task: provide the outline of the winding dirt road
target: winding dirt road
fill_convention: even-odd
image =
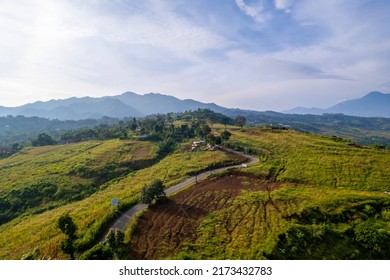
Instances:
[[[234,168],[243,167],[243,163],[238,165],[235,165],[216,169],[198,174],[198,175],[191,177],[184,181],[180,183],[170,187],[165,190],[166,195],[170,195],[194,183],[207,177],[213,173],[219,172]],[[147,208],[147,204],[138,203],[125,212],[121,214],[121,215],[111,226],[104,235],[102,242],[110,229],[116,229],[124,231],[127,225],[133,216],[137,213]],[[256,157],[252,156],[239,152],[234,151],[223,147],[219,147],[220,150],[224,150],[225,152],[232,153],[246,157],[248,160],[245,164],[248,166],[256,163],[260,160]]]

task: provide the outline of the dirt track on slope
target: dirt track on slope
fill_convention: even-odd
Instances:
[[[130,257],[133,259],[162,259],[173,255],[179,251],[184,241],[190,241],[192,236],[196,231],[197,227],[202,219],[211,212],[230,206],[242,190],[258,190],[271,191],[279,186],[272,183],[267,183],[259,179],[233,175],[224,176],[202,181],[195,185],[174,195],[168,202],[151,207],[140,219],[131,240],[130,249],[131,250]]]

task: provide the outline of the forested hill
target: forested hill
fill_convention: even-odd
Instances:
[[[58,137],[66,131],[88,127],[93,127],[104,124],[105,125],[111,125],[118,122],[120,119],[109,118],[78,120],[80,121],[69,121],[51,120],[37,117],[11,116],[0,117],[0,147],[6,147],[16,143],[21,144],[25,144],[38,135],[38,134],[43,133],[49,134],[54,137]]]
[[[261,125],[283,127],[303,132],[307,132],[347,139],[358,144],[367,145],[377,144],[390,146],[390,118],[374,118],[356,117],[339,114],[309,115],[294,115],[271,112],[244,111],[239,109],[230,111],[230,116],[213,112],[207,109],[199,109],[180,113],[172,113],[156,115],[136,119],[137,121],[144,119],[151,120],[159,118],[168,121],[184,119],[189,120],[200,114],[201,118],[210,120],[214,118],[220,122],[233,123],[237,116],[245,116],[246,126]],[[0,117],[0,148],[5,147],[10,147],[15,144],[24,145],[29,145],[32,139],[36,138],[39,134],[44,133],[49,135],[58,141],[65,133],[86,128],[95,128],[103,133],[106,126],[121,125],[127,130],[135,118],[121,118],[123,119],[105,117],[100,119],[91,119],[75,121],[71,121],[51,120],[37,117],[8,116],[6,117]],[[119,137],[117,131],[112,133],[110,139]],[[80,138],[90,138],[94,135],[80,135]],[[96,138],[108,138],[104,135]],[[122,135],[127,132],[120,133]]]

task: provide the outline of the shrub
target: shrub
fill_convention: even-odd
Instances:
[[[143,188],[141,190],[141,196],[140,200],[142,203],[151,204],[152,204],[167,197],[164,191],[164,186],[162,182],[162,181],[157,179],[153,181],[150,185],[145,184]]]

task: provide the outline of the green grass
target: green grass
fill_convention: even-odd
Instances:
[[[147,142],[111,140],[109,141],[92,141],[74,144],[28,148],[8,158],[0,160],[0,193],[1,203],[0,224],[7,222],[22,214],[42,212],[70,202],[80,200],[89,196],[100,189],[105,183],[116,177],[124,175],[134,170],[145,167],[151,164],[156,156],[156,145]]]
[[[167,186],[181,181],[192,174],[211,167],[230,163],[234,160],[228,154],[219,151],[211,152],[207,151],[189,152],[182,150],[168,156],[152,166],[131,173],[126,176],[108,182],[103,189],[80,201],[72,202],[40,214],[35,214],[18,217],[12,221],[0,226],[0,259],[19,259],[25,254],[32,252],[35,248],[39,248],[38,258],[63,259],[67,258],[58,247],[64,237],[56,226],[58,218],[64,213],[69,213],[74,220],[78,228],[76,245],[85,250],[92,246],[97,240],[113,218],[117,215],[114,208],[110,204],[112,198],[119,197],[119,209],[123,210],[137,202],[140,190],[145,183],[149,183],[155,179],[164,180]]]
[[[360,190],[385,191],[389,190],[390,174],[390,166],[388,163],[390,159],[390,151],[386,150],[378,150],[371,148],[350,147],[347,143],[334,141],[330,138],[314,135],[299,133],[292,131],[275,131],[268,129],[248,129],[244,131],[237,130],[232,132],[232,136],[230,142],[237,143],[263,151],[263,164],[257,171],[259,174],[268,175],[271,169],[279,171],[276,181],[286,183],[302,183],[306,185],[318,187],[346,188]]]
[[[390,196],[384,192],[390,190],[390,155],[389,151],[370,148],[349,146],[347,142],[337,142],[330,138],[315,135],[265,128],[247,128],[243,129],[227,128],[233,133],[229,142],[231,146],[256,153],[261,159],[260,163],[244,171],[250,176],[256,176],[261,180],[272,182],[282,187],[269,193],[265,191],[245,191],[228,207],[212,213],[205,217],[192,237],[178,254],[166,258],[215,259],[382,259],[389,259],[390,226],[388,212],[390,208]],[[370,235],[364,235],[365,240],[357,242],[359,225],[372,220]],[[379,236],[375,240],[379,244],[376,250],[370,244],[370,240],[375,234]]]
[[[390,215],[390,196],[384,192],[390,191],[390,150],[351,146],[346,142],[311,134],[265,128],[239,128],[227,127],[232,134],[229,145],[257,154],[261,162],[240,171],[261,181],[275,184],[280,187],[270,193],[266,191],[243,191],[223,208],[204,217],[191,239],[185,241],[182,250],[165,258],[217,259],[272,259],[276,258],[305,259],[372,259],[389,258]],[[78,227],[76,244],[81,253],[95,244],[104,230],[118,214],[110,204],[112,198],[119,197],[119,209],[123,211],[137,202],[142,185],[161,178],[167,186],[183,181],[192,174],[235,161],[221,151],[210,152],[206,151],[191,152],[181,149],[150,166],[156,154],[156,146],[148,142],[113,141],[94,141],[76,144],[27,149],[16,155],[0,161],[0,195],[4,196],[16,189],[35,186],[34,183],[50,180],[60,190],[74,184],[99,186],[86,196],[46,209],[42,212],[27,210],[12,220],[0,226],[0,259],[17,259],[35,250],[37,258],[66,259],[58,246],[64,237],[56,226],[58,218],[65,213],[69,213]],[[221,193],[216,202],[224,205],[226,200]],[[215,132],[222,132],[224,126],[214,125]],[[131,237],[127,232],[126,241]]]

